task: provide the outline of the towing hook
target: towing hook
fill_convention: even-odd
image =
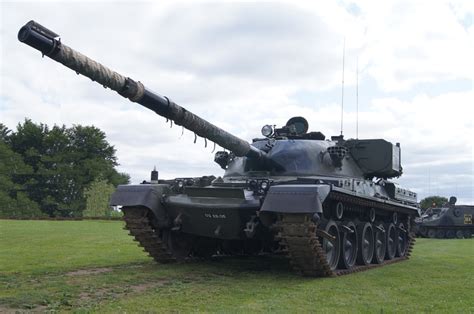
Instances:
[[[182,213],[179,213],[177,217],[174,219],[173,223],[173,227],[170,229],[173,231],[180,231],[182,227],[182,221],[181,216],[182,218]]]
[[[243,230],[247,237],[248,238],[253,238],[255,235],[258,224],[259,226],[259,221],[258,221],[256,216],[252,216],[250,220],[246,224],[246,228]]]

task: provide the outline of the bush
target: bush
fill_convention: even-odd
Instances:
[[[109,206],[110,196],[115,190],[114,186],[103,179],[97,179],[85,190],[84,195],[86,199],[86,208],[83,212],[83,217],[106,218],[117,217],[121,217],[122,213],[113,209]]]

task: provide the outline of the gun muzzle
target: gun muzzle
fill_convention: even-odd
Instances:
[[[36,22],[30,21],[24,26],[20,29],[18,35],[18,39],[22,42],[29,45],[34,48],[42,52],[43,54],[48,56],[54,52],[58,45],[58,41],[54,39],[59,38],[59,35],[50,30]]]

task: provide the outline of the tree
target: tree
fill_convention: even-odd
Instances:
[[[21,155],[13,152],[3,139],[0,139],[0,216],[9,218],[34,217],[42,216],[42,213],[39,209],[38,204],[30,200],[25,192],[24,186],[17,184],[12,180],[15,178],[19,178],[26,179],[33,174],[32,168],[24,164]]]
[[[130,182],[128,175],[116,172],[117,160],[115,148],[107,142],[105,133],[96,127],[75,125],[69,129],[63,125],[50,128],[43,124],[36,124],[27,118],[23,124],[18,124],[16,132],[12,132],[8,137],[8,141],[13,151],[21,155],[25,163],[34,171],[28,179],[19,177],[12,181],[25,187],[25,192],[31,200],[39,204],[41,210],[51,216],[81,216],[82,212],[86,206],[85,189],[91,185],[97,178],[102,178],[114,186]]]
[[[25,163],[33,167],[34,172],[37,172],[41,164],[41,157],[45,152],[44,139],[49,130],[47,126],[43,124],[36,124],[26,118],[23,124],[18,123],[16,132],[12,132],[8,137],[8,141],[12,150],[22,156]]]
[[[448,199],[444,197],[440,196],[429,196],[420,201],[420,206],[422,210],[425,210],[429,208],[434,206],[438,207],[448,202]]]
[[[2,123],[0,123],[0,141],[6,141],[11,130],[10,130]]]

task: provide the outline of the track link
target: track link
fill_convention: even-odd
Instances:
[[[387,260],[380,264],[371,264],[363,266],[356,265],[350,269],[341,269],[331,270],[327,260],[326,255],[322,247],[320,239],[317,234],[318,230],[316,224],[312,221],[310,216],[302,214],[282,214],[276,224],[279,231],[277,236],[282,252],[286,254],[293,269],[300,272],[305,276],[318,277],[327,277],[345,275],[399,262],[407,259],[410,257],[415,241],[415,233],[409,233],[407,251],[405,256]],[[348,201],[348,197],[331,193],[331,199]],[[363,205],[360,199],[357,199],[357,204]]]
[[[141,247],[156,261],[160,263],[169,263],[176,262],[176,258],[170,253],[165,243],[161,239],[158,230],[153,228],[148,217],[148,209],[143,207],[123,207],[122,209],[124,216],[125,225],[124,229],[129,231],[129,234],[134,237],[134,240],[138,242]]]

